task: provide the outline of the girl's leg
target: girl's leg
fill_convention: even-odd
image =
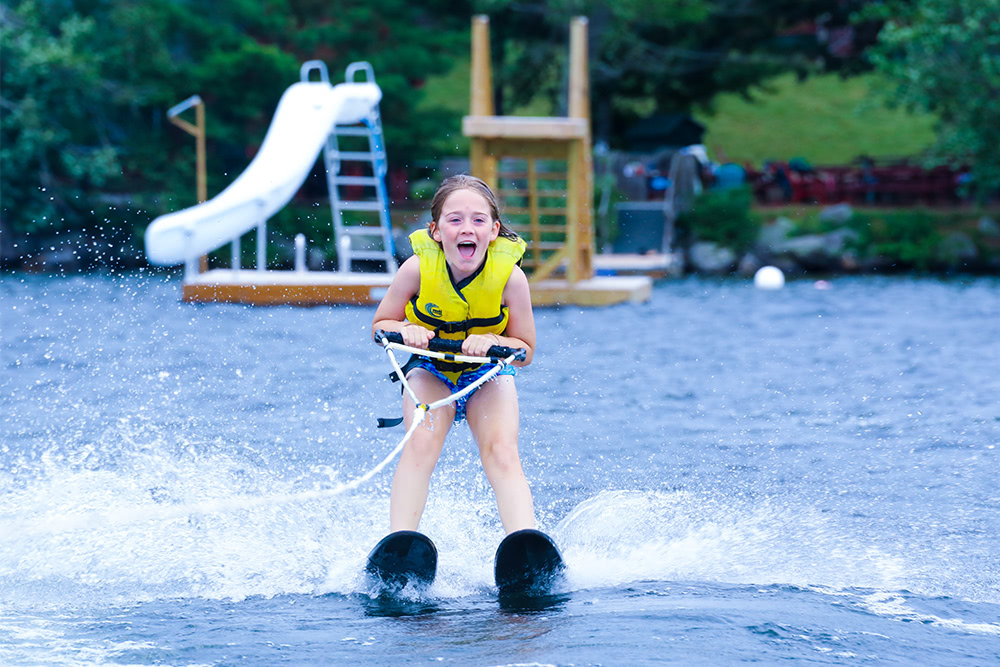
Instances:
[[[418,427],[404,446],[393,480],[390,501],[390,531],[417,530],[426,502],[431,475],[441,453],[444,441],[454,419],[455,411],[453,404],[437,409],[426,415],[422,424]],[[417,396],[426,403],[431,403],[451,394],[444,383],[427,371],[417,368],[408,374],[407,379]],[[414,405],[408,394],[404,392],[403,400],[404,424],[407,429],[412,425]]]
[[[518,449],[519,417],[518,401],[514,378],[510,376],[499,376],[478,389],[468,401],[466,407],[466,417],[479,448],[484,470],[496,496],[499,513],[505,530],[508,534],[518,530],[535,527],[535,522],[531,492],[521,466]]]

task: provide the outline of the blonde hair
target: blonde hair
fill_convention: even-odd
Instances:
[[[431,221],[428,227],[429,232],[432,225],[436,225],[441,215],[444,203],[451,194],[458,190],[467,189],[481,195],[486,201],[490,209],[490,217],[500,223],[499,236],[512,240],[516,240],[520,237],[512,230],[506,226],[501,218],[496,197],[491,188],[482,180],[468,174],[459,174],[445,179],[437,189],[431,203]]]

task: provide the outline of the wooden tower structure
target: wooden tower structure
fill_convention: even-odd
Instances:
[[[568,113],[566,117],[494,116],[492,75],[488,16],[476,16],[472,20],[471,114],[463,119],[463,133],[471,139],[471,172],[488,183],[500,199],[505,221],[526,240],[528,247],[522,266],[529,275],[534,305],[606,305],[627,301],[643,301],[649,298],[652,281],[646,276],[595,277],[593,266],[594,246],[592,212],[593,198],[593,178],[587,45],[587,18],[575,17],[570,26]]]

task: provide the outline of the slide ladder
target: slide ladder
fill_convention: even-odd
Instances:
[[[357,269],[356,262],[366,262],[368,270],[377,267],[393,275],[397,268],[386,187],[387,161],[380,113],[376,104],[360,123],[335,125],[326,141],[324,155],[332,217],[337,245],[338,271],[350,273]],[[356,73],[364,72],[366,82],[374,83],[373,67],[367,61],[350,64],[346,72],[346,82],[355,82]],[[321,61],[310,61],[303,65],[301,75],[302,81],[308,81],[311,69],[318,69],[325,82],[327,77],[325,64]]]

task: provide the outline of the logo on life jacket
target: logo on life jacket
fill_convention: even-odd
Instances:
[[[433,317],[438,318],[442,316],[443,312],[441,308],[435,304],[428,302],[425,306],[426,312]]]

